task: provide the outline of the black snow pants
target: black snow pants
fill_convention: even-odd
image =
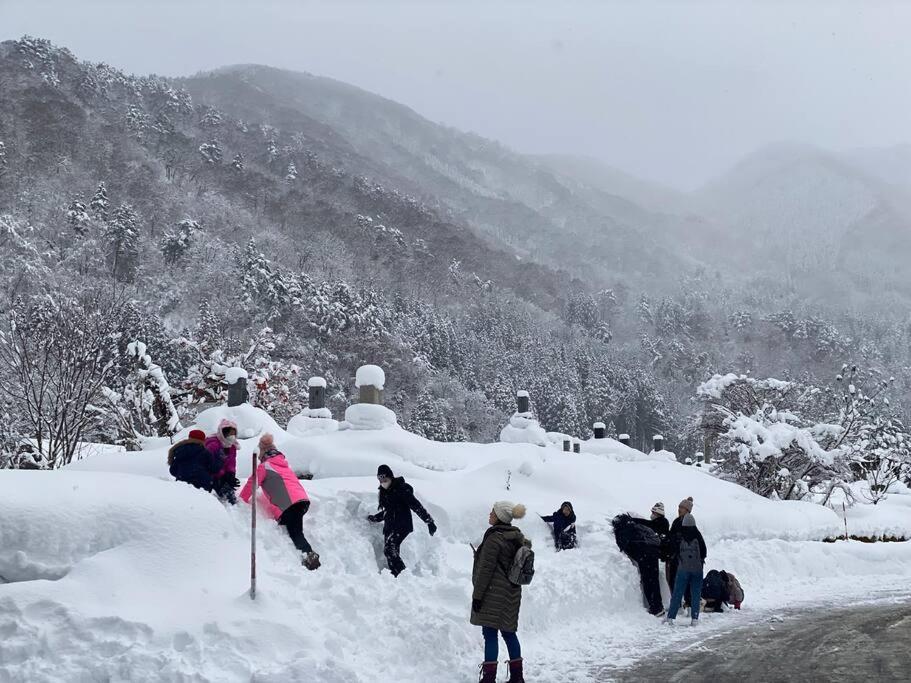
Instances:
[[[302,525],[303,516],[307,513],[310,503],[304,499],[293,504],[283,512],[278,521],[279,525],[284,526],[287,532],[297,549],[303,553],[309,553],[313,551],[303,532]]]
[[[659,570],[659,563],[657,554],[653,555],[649,554],[638,561],[638,566],[640,574],[642,589],[645,600],[648,606],[648,611],[654,615],[660,614],[664,610],[663,605],[660,587]]]
[[[397,577],[406,567],[400,556],[400,546],[408,534],[394,531],[384,537],[384,554],[386,558],[388,567],[393,575]]]

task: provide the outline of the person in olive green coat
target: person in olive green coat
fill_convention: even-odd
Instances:
[[[490,527],[486,532],[482,542],[475,552],[472,577],[473,587],[470,624],[481,626],[485,644],[485,659],[481,667],[481,683],[493,683],[496,679],[498,648],[498,630],[502,635],[509,653],[510,683],[524,683],[520,643],[516,635],[521,599],[521,586],[513,584],[508,578],[507,572],[519,548],[528,542],[520,530],[510,524],[514,520],[525,516],[525,506],[507,501],[496,502],[489,516]]]

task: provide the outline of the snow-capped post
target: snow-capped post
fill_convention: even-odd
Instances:
[[[563,440],[563,451],[568,452],[572,451],[571,450],[571,443],[572,445],[571,439],[568,439],[568,438]]]
[[[688,457],[685,460],[685,464],[688,465],[692,465],[693,463],[693,462],[692,458]]]
[[[356,373],[356,386],[359,390],[359,402],[366,404],[382,405],[385,380],[385,375],[383,370],[379,367],[375,365],[366,365],[359,367]]]
[[[702,452],[698,452],[697,451],[695,461],[696,459],[696,466],[701,468],[704,464],[705,460],[704,454]]]
[[[578,439],[574,439],[573,444],[573,452],[579,454],[577,453],[581,453],[581,444],[579,440]]]
[[[594,422],[593,427],[594,439],[604,439],[606,435],[606,425],[602,422]]]
[[[255,600],[256,594],[256,506],[257,484],[257,451],[254,449],[252,453],[252,477],[251,512],[251,555],[250,594],[251,600]]]
[[[626,446],[630,446],[630,435],[625,433],[618,435],[618,439],[620,443]]]
[[[658,453],[664,449],[664,437],[661,435],[653,435],[653,450]]]
[[[530,412],[530,406],[529,395],[527,391],[521,390],[516,392],[517,408],[517,414],[526,414]]]
[[[325,408],[326,404],[326,381],[324,378],[315,376],[308,379],[308,408],[311,410],[317,410]]]
[[[225,382],[228,386],[228,399],[227,406],[232,407],[239,406],[247,402],[248,396],[247,384],[248,374],[243,368],[232,367],[227,370],[225,374]]]

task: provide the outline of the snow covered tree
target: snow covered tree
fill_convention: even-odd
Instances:
[[[139,259],[139,226],[137,212],[129,205],[121,204],[111,214],[106,224],[105,236],[109,242],[110,258],[112,265],[112,276],[116,279],[131,281],[134,275]]]
[[[67,219],[74,234],[79,237],[85,237],[91,217],[87,210],[86,206],[78,199],[74,199],[68,208],[66,213]]]
[[[104,220],[107,216],[109,204],[105,183],[102,180],[99,184],[90,202],[90,207],[94,215]]]
[[[216,165],[221,163],[223,156],[223,152],[221,147],[217,140],[213,139],[199,146],[198,151],[204,163],[208,165]]]
[[[162,253],[168,262],[172,263],[179,263],[184,257],[191,246],[193,235],[201,229],[198,222],[189,218],[185,218],[177,224],[174,230],[168,232],[163,236],[161,244]]]
[[[56,468],[68,464],[76,457],[84,435],[98,417],[97,401],[112,369],[117,352],[115,329],[123,311],[123,305],[97,294],[88,294],[78,299],[56,299],[50,296],[41,296],[15,302],[0,332],[0,398],[15,405],[24,425],[23,430],[34,441],[37,454],[35,460],[41,468]]]
[[[107,387],[102,390],[116,422],[118,434],[116,443],[126,446],[127,450],[140,450],[142,437],[171,436],[181,429],[178,412],[173,402],[170,387],[162,368],[153,362],[144,343],[139,340],[127,344],[126,354],[131,371],[123,389],[118,393]]]
[[[297,179],[298,173],[296,166],[292,160],[288,165],[286,171],[285,177],[285,181],[289,184],[293,183]]]
[[[237,153],[233,158],[231,165],[233,170],[239,173],[243,172],[244,168],[245,168],[244,163],[245,159],[243,153]]]

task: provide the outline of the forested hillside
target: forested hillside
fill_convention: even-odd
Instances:
[[[514,390],[526,388],[545,428],[581,436],[599,419],[643,445],[660,430],[673,450],[685,455],[703,441],[696,424],[695,386],[718,371],[828,382],[847,360],[895,376],[892,407],[901,415],[909,392],[911,327],[906,311],[881,307],[875,312],[822,297],[808,299],[798,284],[762,262],[682,246],[695,225],[729,236],[728,225],[753,225],[640,205],[647,192],[624,198],[487,140],[431,123],[402,106],[334,81],[257,66],[232,67],[186,79],[129,76],[106,64],[89,64],[41,39],[25,38],[0,44],[0,273],[4,319],[0,350],[0,389],[4,402],[0,435],[9,453],[23,436],[69,424],[74,437],[131,444],[146,433],[167,434],[172,425],[224,394],[226,368],[243,365],[252,378],[253,402],[282,421],[305,405],[307,376],[327,376],[332,409],[339,412],[352,398],[354,368],[367,361],[387,368],[387,401],[409,429],[437,440],[492,440],[514,406]],[[93,370],[60,379],[88,410],[72,411],[73,402],[40,402],[46,379],[88,359]],[[881,275],[869,267],[871,288]]]

